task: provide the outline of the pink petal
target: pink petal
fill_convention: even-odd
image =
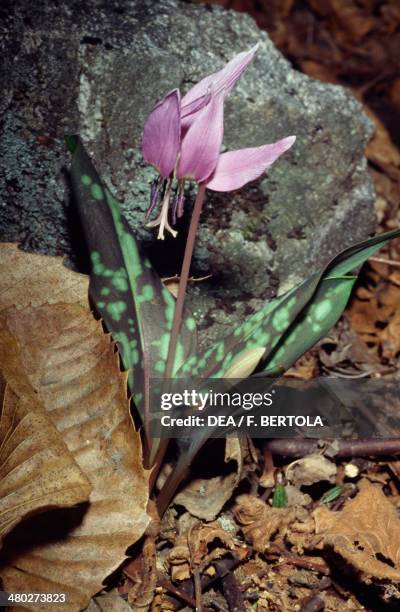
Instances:
[[[205,181],[214,171],[218,161],[223,135],[223,104],[224,100],[222,95],[216,96],[212,95],[211,100],[196,116],[196,118],[189,128],[182,141],[181,152],[177,173],[177,178],[192,178],[199,182]]]
[[[167,94],[153,109],[147,119],[144,126],[143,141],[142,150],[144,159],[149,163],[155,166],[163,177],[167,178],[173,170],[175,166],[180,147],[181,128],[180,119],[180,94],[178,88]]]
[[[278,158],[294,144],[296,136],[290,136],[274,143],[257,147],[228,152],[220,155],[216,169],[210,180],[207,184],[207,188],[215,191],[219,191],[223,192],[238,189],[249,182],[257,178]]]
[[[215,96],[223,92],[225,97],[229,94],[235,86],[241,75],[246,69],[253,59],[258,48],[258,44],[248,51],[239,53],[221,70],[206,77],[189,90],[182,100],[182,123],[183,127],[187,127],[193,120],[193,114],[197,112],[209,102],[210,98],[210,89],[211,85]]]

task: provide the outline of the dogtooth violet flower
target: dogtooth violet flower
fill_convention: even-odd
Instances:
[[[150,206],[145,216],[149,217],[161,199],[161,209],[158,217],[148,223],[149,228],[159,226],[158,238],[164,239],[164,230],[168,231],[175,237],[177,233],[171,226],[169,220],[169,210],[172,203],[172,225],[176,224],[176,218],[182,216],[184,204],[184,186],[186,180],[193,180],[213,191],[224,192],[235,190],[260,176],[275,160],[292,146],[296,136],[290,136],[271,144],[220,153],[223,137],[223,111],[224,99],[232,91],[240,77],[254,58],[258,45],[248,51],[237,54],[223,69],[204,78],[187,92],[182,98],[178,89],[171,90],[153,109],[145,122],[142,147],[144,159],[158,170],[159,176],[151,185]]]

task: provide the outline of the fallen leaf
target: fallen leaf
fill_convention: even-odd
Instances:
[[[298,378],[304,380],[312,380],[315,376],[316,371],[317,367],[317,361],[316,356],[313,352],[309,351],[297,360],[293,367],[292,367],[284,373],[284,376]]]
[[[261,499],[251,495],[244,494],[237,497],[235,501],[234,514],[237,521],[241,526],[242,531],[246,541],[253,545],[254,549],[260,552],[264,552],[268,547],[270,542],[277,536],[283,538],[288,530],[289,525],[299,518],[307,514],[304,509],[296,507],[291,507],[275,508],[268,505]]]
[[[128,595],[128,601],[132,609],[136,612],[147,612],[150,608],[154,597],[157,584],[157,560],[156,545],[155,541],[156,537],[155,533],[145,537],[139,558],[134,559],[133,565],[136,565],[136,561],[140,561],[140,567],[136,574],[132,576],[132,571],[127,572],[129,566],[124,568],[124,573],[131,578],[134,584],[129,590]]]
[[[72,506],[88,499],[91,489],[90,483],[79,467],[43,408],[35,397],[20,398],[3,382],[0,397],[2,404],[0,423],[0,540],[22,520],[39,512],[52,508]]]
[[[312,454],[295,461],[288,465],[285,471],[286,477],[289,482],[296,486],[311,485],[317,482],[324,481],[334,482],[337,469],[336,465],[324,456],[319,454]]]
[[[196,566],[200,566],[204,569],[214,561],[226,554],[227,551],[236,549],[236,546],[232,534],[221,528],[218,522],[214,522],[207,525],[199,523],[193,526],[186,532],[178,536],[175,543],[168,556],[168,562],[171,567],[171,576],[173,580],[183,580],[190,577],[190,569]],[[216,547],[212,548],[212,544],[216,542],[218,543]]]
[[[360,573],[362,579],[368,583],[374,580],[391,580],[395,582],[400,582],[400,521],[395,508],[384,494],[379,486],[371,484],[367,479],[360,480],[359,487],[360,491],[353,499],[346,501],[342,511],[334,512],[322,506],[317,508],[313,514],[315,520],[316,532],[319,538],[319,548],[330,547]]]
[[[237,465],[233,470],[226,475],[222,475],[210,478],[197,478],[188,483],[174,499],[174,504],[178,504],[183,506],[195,517],[209,521],[214,520],[221,510],[224,505],[232,495],[233,491],[240,481],[242,472],[244,451],[242,441],[237,438],[228,436],[226,440],[225,451],[225,463],[233,462]]]
[[[400,312],[398,309],[390,319],[387,326],[382,330],[380,337],[382,348],[382,356],[387,359],[391,360],[395,359],[400,351]]]
[[[89,309],[88,296],[89,277],[72,271],[64,266],[62,257],[53,257],[25,252],[19,249],[15,243],[0,243],[0,277],[2,281],[0,292],[0,310],[12,306],[23,308],[29,305],[36,306],[57,303],[73,303],[80,304]]]
[[[57,515],[50,513],[44,523],[29,522],[29,531],[19,534],[21,548],[9,548],[5,566],[0,571],[4,590],[32,592],[64,592],[68,596],[68,610],[78,610],[88,605],[90,598],[102,589],[103,580],[124,561],[126,549],[141,537],[149,521],[146,511],[148,496],[148,473],[142,468],[140,439],[131,422],[126,394],[126,375],[119,372],[118,357],[109,336],[104,334],[100,325],[83,306],[61,304],[19,309],[11,308],[2,313],[3,325],[0,330],[0,364],[13,391],[17,394],[22,386],[30,385],[82,471],[93,487],[87,506],[73,516],[63,513],[60,518],[65,524],[57,523]],[[77,522],[69,527],[64,521],[72,519]],[[51,541],[42,540],[47,537],[51,527]],[[19,535],[17,527],[9,537]],[[11,335],[17,342],[7,342]]]
[[[312,499],[310,495],[304,493],[298,488],[289,484],[285,486],[287,498],[287,507],[294,506],[306,506],[311,505]]]

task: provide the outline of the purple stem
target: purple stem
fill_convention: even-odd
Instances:
[[[182,320],[184,303],[192,258],[197,231],[205,195],[205,184],[200,184],[193,209],[180,276],[178,294],[176,303],[164,376],[166,379],[171,377],[173,372],[173,367],[176,349]],[[150,491],[156,482],[168,444],[168,440],[162,440],[156,454],[154,461],[154,465],[150,480]],[[167,506],[171,498],[180,482],[173,482],[171,487],[168,479],[166,484],[168,485],[166,492],[164,486],[160,494],[162,498],[162,513]]]
[[[200,184],[196,198],[191,219],[180,276],[178,294],[176,303],[167,359],[164,378],[171,378],[177,343],[182,319],[184,303],[192,258],[197,230],[205,196],[205,184]]]

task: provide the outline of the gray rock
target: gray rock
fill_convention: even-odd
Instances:
[[[260,180],[233,194],[210,194],[203,215],[193,270],[196,275],[212,274],[211,280],[190,286],[190,304],[210,339],[225,331],[267,299],[296,283],[326,262],[337,251],[374,231],[373,194],[363,150],[373,128],[356,100],[343,88],[317,82],[293,70],[251,19],[242,14],[171,0],[89,0],[83,3],[67,0],[61,3],[15,0],[5,9],[5,34],[2,45],[3,95],[1,102],[1,176],[0,240],[20,241],[24,248],[51,254],[66,254],[75,264],[82,244],[78,223],[66,192],[63,168],[69,162],[63,141],[64,134],[80,132],[102,176],[119,200],[137,236],[148,244],[152,258],[162,275],[178,272],[182,255],[185,220],[178,240],[155,241],[153,234],[143,226],[143,213],[148,206],[149,182],[155,174],[141,159],[141,133],[147,113],[166,92],[178,85],[183,91],[207,73],[217,70],[236,53],[261,41],[257,57],[226,104],[226,148],[256,146],[296,133],[296,145]]]

